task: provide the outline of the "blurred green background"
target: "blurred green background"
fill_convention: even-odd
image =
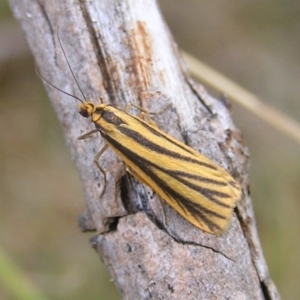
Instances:
[[[77,216],[85,210],[79,179],[75,167],[68,154],[58,122],[48,101],[41,82],[34,72],[34,62],[24,40],[19,26],[13,18],[5,0],[0,0],[0,213],[0,245],[21,268],[28,279],[46,296],[53,299],[120,299],[101,262],[88,243],[90,235],[81,233],[77,225]],[[160,0],[161,8],[175,38],[181,47],[263,99],[300,122],[300,1],[294,0],[287,1],[189,0]],[[251,189],[260,237],[271,275],[284,299],[300,300],[300,172],[299,145],[263,122],[247,111],[234,104],[234,121],[243,132],[246,144],[251,151]],[[5,286],[0,280],[0,299],[16,299]]]

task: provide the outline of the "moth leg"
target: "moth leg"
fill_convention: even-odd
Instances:
[[[82,140],[87,138],[91,136],[92,134],[97,133],[100,131],[97,129],[95,129],[91,131],[78,137],[77,140]]]
[[[143,113],[148,116],[149,114],[146,110],[139,106],[131,103],[128,103],[126,106],[124,111],[129,114],[129,111],[131,107],[133,107],[139,110],[140,110],[141,113]]]
[[[158,128],[158,127],[154,121],[150,118],[149,114],[146,110],[139,106],[135,105],[131,103],[128,103],[124,110],[126,113],[130,113],[127,111],[129,111],[131,107],[135,107],[135,108],[140,110],[140,112],[138,116],[137,117],[142,120],[155,127]],[[153,114],[158,114],[156,113],[150,113]]]
[[[101,192],[100,197],[101,198],[106,188],[107,181],[106,176],[106,174],[104,170],[100,165],[98,161],[101,155],[106,151],[109,146],[110,145],[106,144],[104,146],[97,154],[94,158],[94,162],[99,170],[103,175],[104,179],[104,186]],[[95,129],[91,131],[78,137],[78,138],[76,139],[81,140],[85,139],[91,136],[92,134],[97,133],[100,131],[97,129]]]
[[[140,115],[139,113],[138,118],[142,119],[142,120],[156,128],[159,129],[155,122],[150,118],[149,114],[148,114],[144,112],[140,112]]]
[[[109,145],[107,144],[104,145],[104,146],[97,154],[94,158],[94,162],[99,170],[103,175],[104,179],[104,186],[101,192],[100,197],[101,198],[106,188],[107,181],[106,177],[106,173],[102,167],[100,165],[98,161],[101,155],[108,149]]]
[[[159,114],[163,112],[170,106],[172,105],[170,103],[168,104],[163,108],[159,111],[157,112],[149,112],[141,107],[137,105],[130,103],[129,102],[126,106],[124,111],[127,113],[130,113],[128,112],[131,107],[136,107],[134,108],[138,109],[142,112],[146,113],[148,116],[149,114],[154,115]]]
[[[146,110],[139,106],[131,103],[128,103],[126,106],[124,111],[127,113],[129,113],[130,108],[133,107],[134,107],[141,111],[146,112]]]

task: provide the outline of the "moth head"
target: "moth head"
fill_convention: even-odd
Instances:
[[[80,104],[79,108],[79,112],[83,117],[87,118],[92,115],[95,111],[95,107],[93,103],[89,102],[82,102],[84,103]]]

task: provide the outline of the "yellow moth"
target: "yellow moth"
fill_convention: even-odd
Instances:
[[[160,130],[151,122],[149,123],[142,119],[109,105],[103,104],[96,106],[92,103],[84,101],[80,106],[80,114],[86,117],[90,117],[96,128],[93,132],[99,131],[101,135],[125,164],[129,173],[147,185],[189,222],[204,231],[218,235],[224,231],[227,227],[237,200],[239,200],[241,193],[240,187],[229,173],[206,157],[198,152]]]
[[[122,160],[126,166],[127,171],[133,176],[148,186],[190,223],[202,230],[212,234],[218,235],[225,231],[228,226],[234,208],[241,195],[240,186],[228,172],[206,157],[190,147],[160,130],[148,116],[143,111],[143,116],[138,117],[110,105],[102,104],[95,106],[92,102],[84,101],[72,95],[65,93],[80,101],[80,115],[90,118],[96,129],[80,137],[82,139],[98,131],[108,144],[96,155],[95,161],[99,169],[103,174],[105,179],[103,192],[105,190],[106,175],[97,161],[109,145]],[[82,94],[85,99],[71,68],[69,68]],[[62,46],[64,55],[69,65],[66,55]],[[53,85],[42,77],[48,84]]]

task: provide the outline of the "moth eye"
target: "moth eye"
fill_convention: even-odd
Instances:
[[[80,115],[86,118],[90,117],[89,116],[89,114],[87,110],[85,109],[80,109],[79,114],[80,112]]]

